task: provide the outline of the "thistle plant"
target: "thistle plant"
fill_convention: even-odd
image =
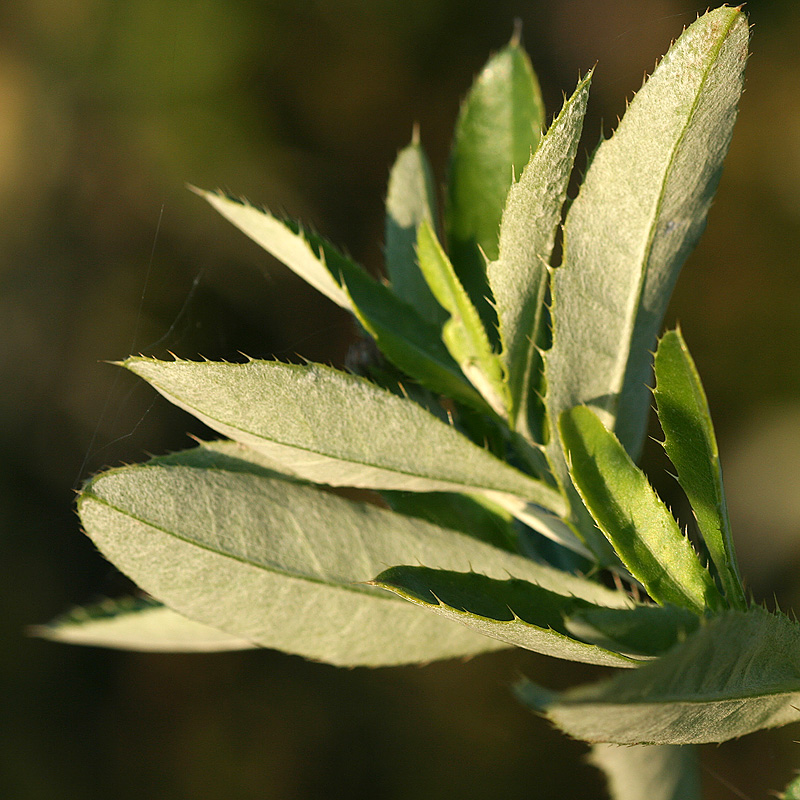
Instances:
[[[613,677],[558,693],[524,680],[518,697],[569,735],[593,743],[592,760],[608,774],[610,791],[617,798],[699,798],[694,744],[721,741],[800,719],[800,628],[794,620],[753,603],[743,588],[730,531],[716,440],[700,378],[679,329],[657,336],[680,268],[701,233],[731,137],[747,54],[748,25],[740,8],[721,7],[704,15],[684,31],[629,105],[613,136],[599,142],[573,201],[567,198],[592,76],[584,76],[547,128],[537,80],[517,38],[491,59],[469,92],[457,121],[442,211],[418,133],[398,157],[390,174],[386,214],[386,277],[377,280],[331,243],[297,223],[225,194],[197,190],[220,214],[356,319],[363,345],[347,372],[318,364],[255,360],[237,364],[131,357],[119,363],[224,437],[138,465],[109,470],[90,479],[77,499],[82,525],[103,554],[148,595],[78,610],[40,630],[61,641],[144,650],[200,651],[266,647],[341,666],[415,664],[516,646],[564,659],[618,668]],[[696,517],[696,535],[690,540],[637,465],[654,396],[667,454]],[[367,489],[360,502],[341,495],[335,487]]]

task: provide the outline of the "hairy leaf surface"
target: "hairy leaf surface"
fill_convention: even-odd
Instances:
[[[537,347],[542,344],[542,328],[547,319],[544,307],[544,298],[552,252],[583,123],[591,78],[591,74],[580,81],[575,91],[540,142],[518,182],[511,186],[500,225],[498,259],[487,264],[487,275],[497,309],[503,361],[509,378],[512,422],[521,433],[541,441],[542,419],[535,420],[532,432],[529,425],[529,397],[541,389],[541,360]]]
[[[663,315],[680,267],[701,234],[731,136],[747,56],[748,28],[745,15],[737,8],[723,7],[703,15],[682,34],[632,101],[614,135],[597,148],[578,195],[565,218],[563,266],[555,270],[552,285],[553,345],[545,356],[546,408],[553,424],[563,411],[584,403],[595,408],[632,456],[637,459],[645,433],[650,401],[652,353]],[[566,481],[566,469],[555,436],[550,443],[551,458],[560,477]]]
[[[530,687],[521,692],[556,725],[572,736],[592,742],[676,744],[719,742],[761,729],[800,721],[800,626],[781,614],[771,614],[757,606],[746,612],[730,610],[707,621],[683,643],[659,659],[607,681],[569,690],[560,694]]]
[[[558,492],[504,463],[419,406],[355,376],[316,364],[296,365],[264,361],[235,364],[181,361],[166,362],[139,357],[127,359],[123,365],[152,384],[162,395],[219,432],[254,449],[281,466],[281,470],[315,482],[341,486],[418,491],[462,491],[516,495],[558,513],[564,508]]]
[[[580,641],[568,635],[564,625],[564,617],[593,605],[587,601],[555,592],[516,578],[497,580],[472,572],[457,572],[410,566],[396,566],[381,573],[371,583],[449,619],[456,621],[485,635],[525,649],[564,659],[607,666],[634,667],[638,662],[598,646]]]
[[[196,193],[205,199],[220,213],[254,241],[303,279],[342,308],[352,310],[349,298],[325,263],[324,255],[314,248],[302,230],[242,200],[235,200],[222,194],[195,189]]]
[[[654,392],[661,426],[665,436],[664,447],[677,472],[679,481],[691,504],[702,536],[717,570],[724,593],[733,606],[744,609],[747,605],[735,555],[723,485],[719,453],[706,397],[696,368],[680,332],[676,330],[664,335],[659,344],[655,359],[656,388]]]
[[[562,413],[559,428],[570,466],[570,475],[587,508],[631,574],[643,584],[653,599],[662,604],[670,603],[701,614],[707,609],[721,608],[724,604],[708,571],[703,567],[689,541],[682,533],[675,519],[651,487],[644,473],[635,465],[613,433],[607,430],[596,414],[584,405]]]
[[[625,598],[596,584],[539,565],[455,532],[368,505],[353,502],[316,488],[260,474],[179,466],[179,453],[166,465],[157,460],[147,465],[112,470],[91,480],[79,498],[79,512],[86,531],[106,557],[151,595],[183,615],[252,642],[340,665],[409,663],[469,654],[501,646],[494,641],[439,619],[363,584],[391,563],[420,563],[458,571],[472,567],[501,578],[513,573],[545,586],[619,605]],[[197,456],[189,450],[188,464]]]

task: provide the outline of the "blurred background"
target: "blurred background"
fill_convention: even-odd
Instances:
[[[596,678],[601,671],[518,652],[415,668],[344,671],[268,651],[200,656],[131,654],[58,645],[26,637],[25,629],[75,605],[118,594],[127,586],[80,532],[72,501],[81,481],[99,469],[186,447],[199,425],[106,361],[135,352],[191,358],[304,357],[340,365],[353,332],[348,317],[271,260],[184,187],[223,188],[306,220],[375,272],[380,270],[385,183],[396,152],[408,142],[415,121],[441,182],[459,101],[489,55],[507,42],[518,17],[552,115],[584,71],[597,64],[582,156],[609,130],[655,61],[705,6],[681,0],[436,0],[315,2],[311,0],[13,0],[0,6],[0,447],[0,795],[16,800],[269,799],[407,797],[600,798],[604,792],[579,743],[569,741],[514,703],[508,687],[522,671],[555,688]],[[800,82],[800,3],[754,0],[746,6],[755,30],[741,115],[707,232],[680,279],[667,322],[680,321],[705,383],[718,431],[742,569],[756,598],[800,609],[800,325]],[[703,750],[707,798],[761,798],[785,785],[800,761],[796,726]],[[646,453],[657,486],[671,492],[657,446]]]

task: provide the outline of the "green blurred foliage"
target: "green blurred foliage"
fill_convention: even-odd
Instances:
[[[581,73],[597,62],[583,155],[622,112],[644,72],[704,6],[678,0],[497,0],[319,1],[251,0],[18,0],[0,7],[0,340],[0,514],[0,679],[6,691],[0,718],[0,796],[21,799],[235,798],[410,797],[597,798],[599,779],[581,759],[585,747],[566,740],[514,703],[508,687],[521,669],[558,688],[587,677],[591,669],[517,652],[415,669],[338,671],[272,652],[196,656],[124,654],[56,645],[26,638],[24,626],[45,621],[69,605],[124,591],[127,583],[94,553],[70,508],[79,482],[100,467],[188,446],[187,432],[203,435],[203,428],[106,363],[135,352],[237,360],[241,353],[342,363],[353,330],[346,316],[269,259],[183,187],[225,188],[308,221],[374,271],[380,270],[384,195],[389,166],[416,123],[441,181],[459,101],[490,52],[506,43],[518,17],[552,115]],[[800,280],[800,87],[797,82],[800,6],[788,0],[752,0],[747,8],[755,27],[741,116],[707,233],[682,275],[669,315],[680,321],[707,389],[719,435],[742,570],[756,595],[800,608],[800,479],[795,466],[800,420]],[[721,779],[754,798],[786,784],[800,757],[788,731],[761,733],[704,753],[708,798],[732,797]],[[646,454],[660,489],[681,507],[655,445]]]

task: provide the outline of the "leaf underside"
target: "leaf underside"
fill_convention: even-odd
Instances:
[[[543,390],[541,383],[541,360],[537,349],[542,343],[543,329],[547,321],[544,303],[550,261],[582,128],[591,78],[591,74],[580,81],[572,97],[567,101],[542,139],[518,181],[509,190],[499,230],[499,256],[487,264],[487,275],[497,310],[502,354],[509,383],[512,423],[520,433],[542,442],[543,424],[540,405],[530,397]],[[530,407],[532,403],[538,411],[534,416]]]
[[[296,365],[254,360],[244,364],[181,361],[165,362],[144,358],[129,358],[123,365],[151,383],[161,394],[217,431],[252,448],[278,464],[283,471],[314,482],[340,486],[417,491],[465,491],[519,496],[558,513],[564,508],[558,492],[501,461],[416,404],[380,388],[360,378],[318,364]]]
[[[621,747],[616,745],[596,744],[592,748],[589,758],[590,762],[605,773],[612,800],[701,800],[701,789],[698,754],[694,746],[633,746]]]
[[[103,553],[148,593],[178,613],[251,642],[339,665],[374,665],[418,662],[471,654],[504,646],[495,641],[431,615],[364,584],[391,563],[420,563],[446,569],[464,570],[474,567],[492,576],[505,577],[509,572],[546,587],[567,586],[566,591],[613,606],[624,602],[624,597],[585,580],[572,577],[447,529],[270,475],[257,463],[249,472],[245,461],[236,462],[237,470],[196,467],[197,459],[209,458],[201,447],[138,466],[112,470],[92,480],[79,498],[79,512],[86,531]]]
[[[256,647],[252,642],[189,619],[155,601],[135,598],[126,598],[118,601],[109,600],[96,605],[75,609],[45,625],[33,627],[30,631],[33,635],[65,643],[147,652],[212,652],[248,649]]]
[[[800,721],[800,626],[781,614],[772,614],[756,606],[747,612],[729,611],[711,619],[662,658],[603,682],[573,689],[560,694],[530,687],[521,692],[559,728],[574,737],[592,742],[610,742],[620,744],[695,744],[724,741],[762,729]]]
[[[651,355],[663,315],[680,267],[701,234],[732,133],[747,54],[748,28],[745,15],[737,8],[723,7],[707,13],[685,30],[632,101],[614,135],[600,144],[592,158],[579,193],[565,217],[563,264],[553,272],[552,288],[553,347],[545,353],[546,409],[553,425],[564,411],[582,404],[590,405],[617,434],[627,452],[637,459],[643,441],[650,404]],[[568,484],[566,464],[557,437],[552,437],[548,449],[558,478]]]

